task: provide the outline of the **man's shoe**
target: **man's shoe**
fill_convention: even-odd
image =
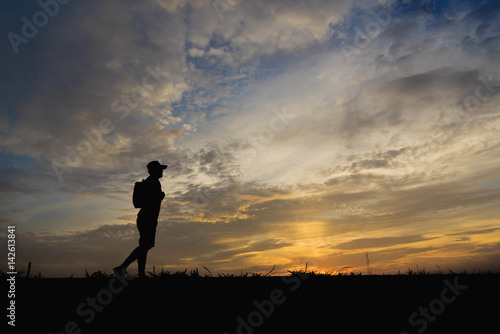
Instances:
[[[126,269],[120,266],[113,268],[113,271],[115,276],[119,276],[123,277],[127,280],[133,280],[134,278],[129,276],[129,275],[126,270]]]

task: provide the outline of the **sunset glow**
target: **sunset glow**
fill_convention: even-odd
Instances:
[[[155,159],[168,166],[161,181],[165,197],[160,215],[155,247],[149,252],[147,270],[162,268],[172,271],[207,267],[211,272],[267,272],[276,264],[275,274],[306,267],[327,272],[368,272],[367,259],[374,274],[395,273],[411,268],[500,271],[500,19],[499,1],[302,1],[155,0],[136,2],[110,1],[71,2],[64,6],[24,44],[6,37],[0,54],[4,65],[0,127],[2,244],[8,225],[16,225],[18,267],[32,263],[32,271],[48,277],[84,276],[85,270],[110,272],[137,243],[136,214],[131,198],[134,182],[147,178],[146,163]],[[2,16],[4,37],[12,32],[22,37],[23,17],[31,18],[41,9],[36,2],[23,6],[13,2]],[[6,261],[1,259],[0,270],[5,271]]]

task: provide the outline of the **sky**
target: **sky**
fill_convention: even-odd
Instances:
[[[381,0],[377,1],[291,0],[204,0],[92,1],[45,0],[1,3],[0,117],[0,243],[7,244],[7,226],[16,225],[16,266],[23,271],[31,261],[33,273],[49,277],[83,276],[87,271],[107,271],[121,263],[138,242],[132,195],[134,183],[147,177],[146,164],[153,159],[169,166],[160,182],[166,195],[159,218],[155,247],[149,252],[147,270],[209,269],[212,273],[267,272],[275,265],[277,274],[301,268],[330,272],[397,273],[415,267],[436,270],[500,271],[500,71],[500,1]],[[0,270],[7,271],[6,254],[0,261]],[[135,263],[128,272],[136,272]]]

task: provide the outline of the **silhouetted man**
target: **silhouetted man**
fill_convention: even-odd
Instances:
[[[145,272],[147,253],[155,244],[156,227],[158,222],[158,218],[162,201],[165,195],[161,188],[159,180],[163,175],[163,170],[167,168],[167,165],[162,165],[157,161],[152,161],[146,166],[150,175],[147,179],[143,181],[144,191],[144,196],[143,203],[137,217],[137,227],[140,233],[139,246],[133,250],[121,265],[112,269],[117,277],[119,275],[124,276],[127,268],[131,263],[137,259],[138,263],[138,273],[140,278],[146,277]]]

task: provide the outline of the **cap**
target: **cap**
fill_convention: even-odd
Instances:
[[[165,165],[161,165],[158,161],[152,161],[147,164],[147,169],[150,170],[161,169],[165,169],[169,166]]]

